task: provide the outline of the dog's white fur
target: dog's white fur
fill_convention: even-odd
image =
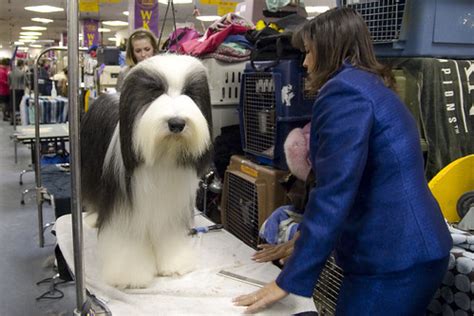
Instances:
[[[133,170],[130,181],[132,199],[121,195],[114,198],[115,206],[111,215],[100,228],[98,238],[98,256],[103,279],[106,283],[121,288],[136,288],[148,286],[156,275],[183,274],[193,269],[194,253],[190,245],[190,238],[187,234],[192,220],[192,212],[199,181],[196,168],[192,165],[185,165],[177,163],[183,156],[197,158],[203,155],[211,145],[209,118],[205,117],[193,99],[183,94],[184,76],[188,68],[194,70],[199,64],[189,56],[185,58],[171,55],[155,57],[139,64],[143,69],[158,72],[166,79],[168,88],[164,93],[154,100],[134,120],[132,134],[132,151],[141,158],[140,162]],[[111,169],[118,179],[121,194],[127,192],[126,171],[120,137],[120,124],[117,123],[106,152],[103,164],[103,172]],[[186,121],[185,128],[179,133],[171,133],[167,120],[177,117]],[[84,204],[88,210],[97,211],[97,205],[86,200]]]

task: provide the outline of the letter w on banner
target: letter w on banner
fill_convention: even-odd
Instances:
[[[143,28],[149,30],[155,34],[155,37],[159,35],[158,23],[159,13],[159,8],[157,0],[135,0],[134,29]]]

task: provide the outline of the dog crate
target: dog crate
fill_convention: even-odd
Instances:
[[[230,163],[225,173],[223,191],[221,203],[221,209],[222,223],[227,230],[248,245],[256,249],[259,242],[259,229],[263,223],[276,208],[287,203],[286,192],[280,182],[288,176],[288,172],[277,170],[273,168],[256,164],[241,156],[235,155],[231,157]]]
[[[336,305],[343,279],[343,271],[335,262],[334,256],[330,256],[326,262],[324,267],[319,277],[313,292],[313,299],[319,316],[332,316],[336,314]]]
[[[359,12],[365,20],[371,34],[377,56],[383,57],[404,56],[448,57],[455,58],[469,58],[473,56],[474,46],[474,29],[472,25],[474,21],[474,8],[472,0],[439,0],[435,1],[423,0],[339,0],[339,5],[352,8]]]
[[[254,63],[255,67],[250,64],[247,65],[243,75],[241,100],[239,110],[243,150],[246,154],[254,157],[259,163],[273,166],[287,171],[287,166],[283,147],[285,139],[292,129],[303,126],[310,121],[312,108],[315,98],[315,94],[310,92],[307,86],[306,73],[299,60],[290,59],[281,61],[273,67],[274,61],[258,61]]]
[[[213,58],[210,58],[201,60],[203,64],[208,70],[210,91],[211,103],[213,105],[239,105],[242,74],[244,70],[246,62],[230,63],[222,62]]]

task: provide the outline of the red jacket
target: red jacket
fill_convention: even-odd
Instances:
[[[8,96],[10,93],[8,82],[8,78],[9,68],[3,65],[0,65],[0,95],[3,96]]]

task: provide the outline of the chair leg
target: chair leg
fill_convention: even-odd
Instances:
[[[34,188],[29,188],[31,189],[26,189],[22,191],[21,196],[21,202],[20,200],[21,205],[24,205],[25,203],[25,197],[29,192],[33,192],[35,191]]]
[[[29,172],[33,172],[35,170],[29,169],[25,169],[21,171],[19,177],[19,184],[22,185],[23,185],[23,175]]]

